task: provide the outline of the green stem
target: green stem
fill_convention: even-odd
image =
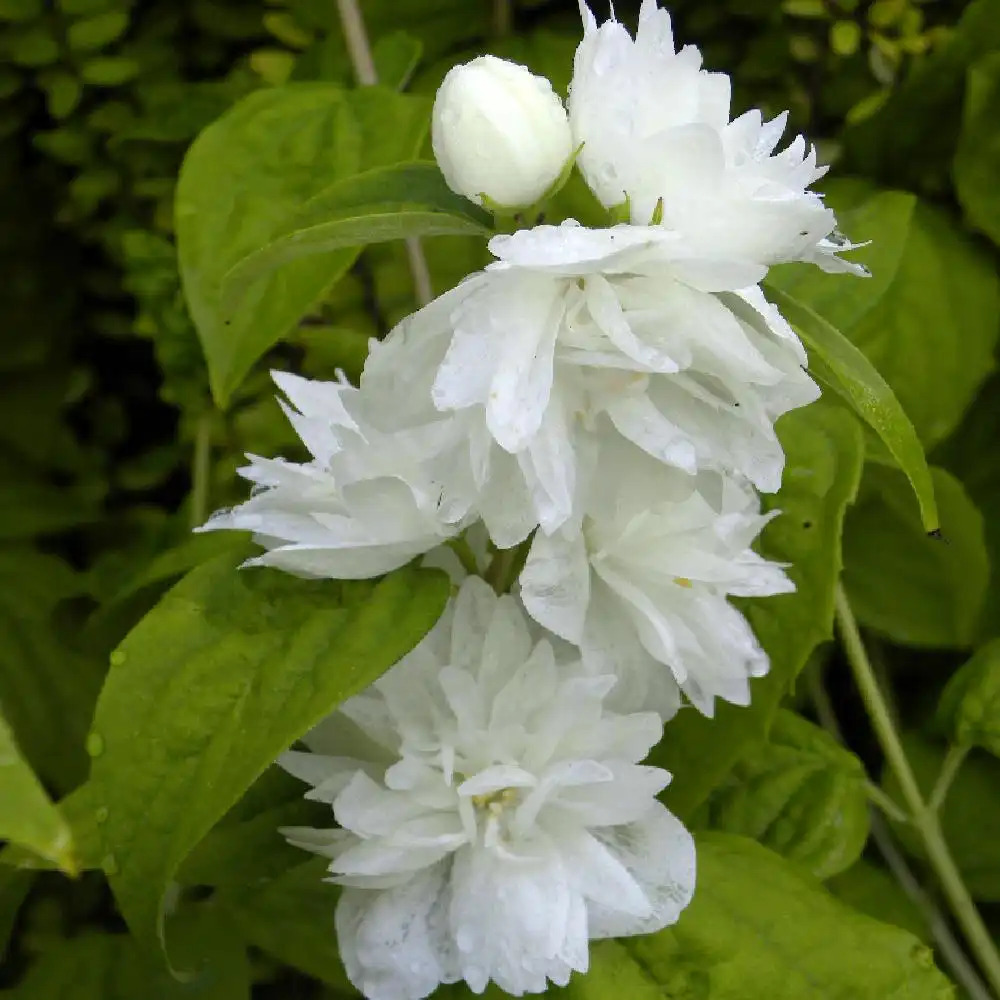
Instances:
[[[510,34],[513,26],[513,0],[493,0],[493,33],[495,37],[502,38]]]
[[[209,503],[209,483],[211,475],[211,440],[214,413],[209,409],[199,417],[196,428],[192,462],[192,483],[190,517],[192,529],[200,526],[207,520]]]
[[[952,784],[971,748],[966,745],[956,745],[950,747],[943,762],[936,782],[928,801],[928,808],[935,813],[939,813]]]
[[[886,793],[877,785],[868,781],[866,785],[869,800],[891,819],[901,823],[908,823],[912,821],[910,816],[897,804],[893,798]]]
[[[378,84],[378,74],[358,0],[337,0],[338,14],[349,56],[356,77],[360,86],[370,86]],[[428,264],[419,237],[408,237],[405,241],[406,250],[414,287],[415,297],[419,305],[425,305],[433,299],[433,292]]]
[[[476,557],[468,541],[462,534],[450,540],[445,544],[454,551],[466,572],[470,575],[478,575],[479,571]]]
[[[842,586],[838,584],[836,592],[836,615],[845,651],[874,730],[886,759],[897,779],[913,823],[923,842],[928,858],[971,951],[978,961],[990,986],[1000,999],[1000,956],[953,859],[942,832],[937,813],[929,807],[919,787],[869,660],[856,622]]]

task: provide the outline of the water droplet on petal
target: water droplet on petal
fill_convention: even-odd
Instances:
[[[96,732],[91,732],[86,739],[85,747],[89,756],[96,758],[100,756],[104,751],[105,745],[103,736]]]

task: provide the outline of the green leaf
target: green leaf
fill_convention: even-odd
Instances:
[[[118,86],[131,80],[139,74],[141,67],[137,61],[129,57],[123,56],[108,56],[92,58],[83,63],[80,70],[82,79],[87,83],[99,86]]]
[[[954,744],[979,746],[1000,758],[1000,640],[993,640],[978,650],[951,679],[940,697],[937,713],[938,723],[947,729]]]
[[[185,295],[206,356],[214,398],[223,409],[254,362],[320,301],[358,255],[354,247],[297,260],[253,284],[233,311],[223,310],[222,277],[242,259],[267,244],[278,230],[314,196],[334,183],[366,170],[412,159],[423,144],[429,117],[427,100],[376,87],[347,92],[332,84],[298,83],[252,93],[202,132],[188,152],[179,179],[176,197],[177,241]]]
[[[994,262],[951,215],[906,193],[881,190],[864,181],[846,180],[830,184],[824,198],[837,213],[840,227],[855,240],[872,240],[870,245],[851,252],[851,257],[866,265],[874,277],[864,281],[848,278],[833,279],[814,268],[791,265],[773,270],[768,280],[823,317],[862,351],[893,391],[926,447],[936,444],[955,428],[980,385],[994,367],[993,351],[997,341],[1000,287]]]
[[[996,188],[996,179],[1000,170],[1000,131],[996,127],[1000,109],[1000,51],[975,64],[969,69],[961,131],[956,152],[953,170],[957,195],[970,225],[985,233],[995,244],[1000,245],[1000,195]]]
[[[15,987],[0,992],[1,1000],[136,1000],[140,997],[164,1000],[250,1000],[250,978],[248,961],[242,944],[214,907],[183,908],[172,923],[171,932],[191,974],[181,982],[162,966],[153,964],[128,935],[98,933],[90,929],[72,938],[57,940],[45,950]]]
[[[276,268],[309,255],[328,253],[347,247],[397,240],[412,236],[465,235],[487,235],[490,231],[490,216],[449,189],[436,165],[432,163],[408,163],[379,168],[341,181],[312,199],[284,224],[278,227],[270,241],[238,262],[222,279],[222,304],[226,312],[235,309],[250,287]]]
[[[219,904],[226,910],[249,941],[279,960],[350,995],[358,995],[347,979],[338,951],[334,927],[334,912],[339,895],[339,887],[326,882],[328,860],[316,858],[289,869],[275,879],[265,879],[238,892],[234,891],[219,893]]]
[[[813,354],[812,363],[817,374],[846,401],[879,436],[908,477],[919,500],[923,524],[928,532],[938,529],[938,517],[931,478],[922,446],[912,425],[889,386],[860,351],[834,327],[809,307],[777,288],[768,286],[768,295],[798,332]]]
[[[907,895],[897,879],[888,871],[862,858],[848,870],[837,875],[825,882],[826,888],[845,904],[884,923],[892,924],[905,930],[927,943],[931,944],[931,936],[927,921],[917,905]]]
[[[76,786],[85,776],[87,763],[84,741],[103,672],[101,666],[68,647],[62,639],[57,613],[59,602],[80,594],[82,588],[76,575],[59,559],[27,549],[12,548],[0,553],[0,704],[23,754],[48,786],[61,792]]]
[[[34,68],[50,65],[58,61],[60,53],[58,42],[43,23],[16,32],[12,31],[7,40],[11,61],[16,65]]]
[[[71,49],[83,52],[98,50],[119,38],[129,26],[129,14],[127,10],[111,10],[106,12],[74,22],[67,28],[67,41]]]
[[[938,451],[935,457],[959,478],[984,519],[986,541],[991,563],[990,585],[983,607],[979,630],[983,637],[1000,635],[1000,616],[994,612],[1000,605],[1000,459],[1000,376],[994,375],[983,387],[958,429]]]
[[[83,88],[81,81],[74,74],[61,70],[39,74],[38,82],[46,91],[48,109],[51,116],[57,119],[63,119],[67,117],[76,109],[82,96]]]
[[[12,734],[4,719],[0,715],[0,799],[3,803],[3,809],[0,813],[0,840],[6,840],[30,849],[43,857],[51,860],[68,873],[75,874],[76,870],[70,829],[58,810],[49,799],[31,768],[21,756]]]
[[[43,6],[43,0],[0,0],[0,20],[17,22],[34,20],[42,14]]]
[[[708,801],[709,826],[716,829],[753,838],[783,856],[800,863],[821,880],[848,869],[859,858],[868,836],[868,798],[865,772],[861,762],[821,728],[788,710],[778,711],[767,742],[747,750],[726,781]]]
[[[647,1000],[669,998],[707,1000],[891,1000],[953,1000],[953,988],[934,966],[931,952],[907,932],[875,921],[844,906],[799,868],[748,839],[722,834],[704,834],[698,838],[698,884],[693,901],[674,927],[655,934],[599,943],[592,950],[590,972],[573,978],[565,994],[572,1000],[606,1000],[610,995]]]
[[[31,871],[13,869],[0,866],[0,966],[3,963],[14,926],[19,912],[34,883],[35,873]]]
[[[373,58],[379,83],[403,91],[409,83],[421,59],[424,47],[421,40],[404,31],[395,31],[378,39],[373,48]]]
[[[769,558],[789,563],[788,573],[796,583],[797,593],[747,602],[748,618],[772,662],[769,676],[752,682],[752,703],[747,708],[718,703],[715,719],[708,719],[691,710],[681,713],[666,726],[664,738],[651,757],[675,776],[664,797],[669,807],[685,819],[722,781],[748,747],[765,739],[776,711],[815,646],[832,635],[834,587],[841,570],[840,541],[845,511],[856,493],[861,469],[863,446],[859,422],[841,409],[822,402],[782,417],[777,428],[787,456],[782,490],[764,501],[783,512],[764,529],[760,549]]]
[[[276,757],[341,702],[370,683],[416,643],[437,618],[448,595],[448,582],[440,573],[405,569],[377,584],[304,581],[268,570],[237,571],[232,557],[221,557],[194,570],[170,591],[112,655],[112,667],[98,703],[88,748],[94,757],[91,782],[105,818],[102,829],[105,867],[123,915],[141,942],[163,942],[161,901],[182,860]]]
[[[1000,784],[1000,761],[980,751],[972,751],[965,760],[954,779],[939,813],[943,834],[964,881],[973,897],[986,902],[1000,902],[1000,798],[996,794]],[[914,732],[904,732],[903,745],[919,786],[926,798],[934,787],[946,754],[947,745]],[[893,823],[893,830],[901,845],[913,857],[925,862],[926,856],[922,840],[911,824]],[[897,780],[887,770],[882,779],[882,788],[899,802],[904,801]]]
[[[918,509],[904,477],[895,470],[871,465],[866,471],[859,500],[847,517],[844,536],[844,584],[858,620],[905,645],[937,647],[968,647],[973,644],[989,578],[990,568],[985,546],[983,519],[958,480],[942,469],[932,468],[933,487],[940,507],[942,538],[929,537],[923,532]]]

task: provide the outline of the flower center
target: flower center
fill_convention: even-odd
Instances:
[[[470,797],[477,816],[477,823],[482,830],[484,847],[496,847],[502,842],[509,840],[509,831],[508,827],[514,808],[521,800],[520,789],[508,787]]]

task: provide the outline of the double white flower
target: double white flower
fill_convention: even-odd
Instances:
[[[435,103],[434,146],[454,189],[486,204],[534,200],[561,174],[570,149],[599,200],[631,222],[590,230],[571,221],[492,238],[493,262],[373,342],[360,387],[276,375],[289,418],[312,456],[305,464],[251,457],[252,498],[205,526],[251,530],[267,551],[253,561],[310,577],[379,576],[423,554],[439,566],[456,536],[483,527],[497,550],[524,544],[525,563],[511,595],[499,598],[477,577],[468,578],[432,634],[367,692],[347,703],[282,764],[314,787],[309,796],[331,804],[338,829],[285,831],[293,842],[329,857],[331,878],[345,887],[337,908],[337,934],[349,977],[371,1000],[418,1000],[443,983],[463,979],[478,992],[491,980],[509,992],[540,991],[586,969],[589,938],[647,932],[674,922],[694,891],[692,839],[655,798],[669,776],[640,764],[683,699],[710,716],[717,697],[744,706],[769,659],[730,597],[762,597],[795,589],[783,570],[750,548],[774,512],[762,515],[757,493],[779,490],[785,458],[773,425],[781,415],[818,397],[801,342],[758,287],[771,263],[800,260],[834,271],[862,271],[839,258],[834,216],[807,187],[823,173],[800,137],[777,153],[785,117],[765,123],[757,111],[729,121],[729,78],[704,71],[697,49],[675,49],[668,14],[644,0],[635,40],[613,19],[598,27],[586,5],[567,116],[549,86],[520,67],[485,58],[450,74]]]
[[[512,995],[544,991],[549,980],[560,986],[588,967],[588,939],[651,932],[674,922],[691,898],[695,880],[694,843],[685,829],[654,797],[669,781],[668,773],[639,763],[662,735],[656,714],[615,715],[602,705],[616,677],[584,674],[577,662],[558,657],[547,639],[537,639],[512,597],[498,597],[479,578],[470,578],[429,636],[363,695],[353,698],[306,739],[311,752],[288,752],[279,761],[284,768],[313,786],[307,797],[331,804],[337,829],[294,828],[283,831],[292,843],[330,858],[330,880],[345,886],[335,912],[339,945],[350,980],[371,1000],[420,1000],[442,983],[464,980],[478,993],[492,980]]]

